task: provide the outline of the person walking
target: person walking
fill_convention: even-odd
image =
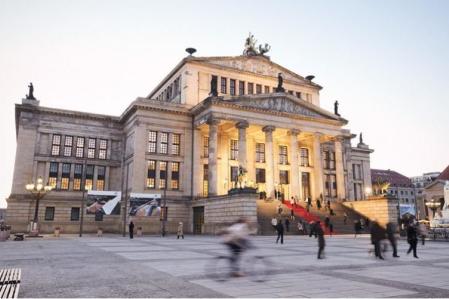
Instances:
[[[389,222],[388,224],[387,222],[386,229],[387,237],[392,247],[393,251],[393,257],[397,258],[400,257],[397,253],[397,227],[395,223]]]
[[[282,206],[280,203],[277,208],[278,215],[281,216],[281,215],[283,211]]]
[[[286,232],[289,232],[289,228],[290,222],[288,218],[285,220],[285,224]]]
[[[294,211],[292,208],[290,211],[290,217],[291,221],[294,221],[295,217],[294,215]]]
[[[134,233],[134,225],[133,221],[130,221],[129,226],[129,233],[130,239],[133,239]]]
[[[280,239],[281,243],[282,244],[283,244],[284,228],[283,223],[282,225],[282,220],[279,220],[276,226],[277,234],[276,245],[279,241]]]
[[[408,225],[407,232],[407,240],[410,245],[409,250],[408,248],[407,254],[409,254],[413,249],[413,254],[415,258],[418,258],[417,253],[417,241],[418,243],[417,229],[415,223],[411,223]]]
[[[183,222],[179,222],[177,232],[177,238],[178,240],[181,236],[183,240],[184,239],[183,228]]]
[[[418,232],[422,242],[423,247],[425,244],[425,238],[427,237],[427,233],[428,234],[426,225],[423,223],[419,223],[418,228]]]
[[[298,221],[297,227],[300,234],[304,234],[304,227],[302,223],[300,222],[302,221]]]
[[[310,210],[311,205],[312,207],[312,199],[309,197],[307,201],[307,212],[311,211]]]
[[[333,224],[331,221],[329,224],[329,231],[331,237],[333,234]]]
[[[361,229],[361,224],[359,220],[354,220],[354,231],[355,233],[354,238],[356,238],[359,233],[360,235]]]
[[[278,222],[276,218],[277,217],[273,217],[271,221],[271,225],[272,225],[275,230],[276,228],[276,226]]]
[[[315,222],[312,220],[309,224],[309,237],[313,237],[311,236],[314,235],[316,239],[317,237],[317,233],[315,229],[315,228],[317,224],[317,222]]]
[[[324,233],[323,229],[322,229],[320,221],[317,221],[314,226],[314,229],[313,229],[316,236],[318,236],[318,251],[317,258],[320,259],[324,259],[323,253],[324,253],[325,244]]]
[[[320,199],[317,199],[316,202],[317,209],[320,210],[321,208],[321,203]]]
[[[345,226],[347,223],[347,219],[348,217],[346,212],[345,211],[343,215],[344,217],[343,222]]]
[[[294,206],[295,208],[295,200],[293,196],[292,195],[290,199],[290,203],[292,207],[292,210]]]
[[[375,257],[380,259],[382,260],[385,258],[383,258],[380,245],[382,240],[385,239],[385,233],[382,228],[377,222],[378,221],[373,221],[370,232],[371,234],[371,242],[374,246]]]
[[[324,224],[327,229],[329,226],[330,220],[329,216],[326,216],[325,219],[325,223]]]

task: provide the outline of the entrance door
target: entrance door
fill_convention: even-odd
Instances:
[[[310,191],[310,174],[307,172],[303,172],[301,173],[302,187],[302,197],[305,202],[310,196],[311,198]]]
[[[204,223],[204,207],[202,206],[200,207],[193,207],[193,233],[196,234],[201,234],[202,232],[202,227]]]

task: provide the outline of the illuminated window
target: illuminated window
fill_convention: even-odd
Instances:
[[[221,93],[226,94],[227,92],[227,78],[223,77],[221,77]]]
[[[230,94],[231,96],[235,96],[236,92],[236,80],[232,79],[230,79]]]
[[[334,198],[337,196],[336,177],[335,175],[331,174],[329,175],[325,175],[325,194],[327,197],[331,197]]]
[[[253,94],[254,92],[254,83],[248,83],[248,94]]]
[[[159,153],[162,154],[167,154],[168,152],[168,133],[161,132],[160,135],[160,148]]]
[[[179,134],[173,134],[172,137],[172,154],[175,155],[180,155],[180,149],[181,135]]]
[[[85,188],[87,190],[92,190],[93,184],[94,170],[94,166],[92,165],[87,165],[86,167],[86,171]]]
[[[265,144],[263,143],[256,143],[256,162],[263,163],[265,162]]]
[[[159,161],[159,189],[165,189],[167,185],[166,186],[167,176],[167,162],[165,161]]]
[[[48,184],[54,188],[56,188],[57,184],[58,172],[58,167],[59,167],[57,162],[50,162],[49,175],[49,177]]]
[[[61,188],[59,189],[64,190],[68,190],[69,188],[69,181],[71,168],[71,164],[67,163],[63,163],[62,165],[62,169]]]
[[[82,178],[83,166],[82,164],[75,164],[74,167],[74,175],[73,190],[81,190],[81,182]]]
[[[266,182],[265,173],[265,169],[261,168],[256,168],[256,183],[264,183]]]
[[[91,158],[95,158],[96,141],[96,139],[92,138],[88,138],[88,153],[87,157],[93,159]]]
[[[230,159],[233,160],[237,160],[238,158],[238,140],[230,140],[230,149],[231,147],[230,155]]]
[[[77,137],[76,152],[76,157],[81,158],[84,156],[84,147],[85,139],[82,137]]]
[[[99,142],[99,151],[98,158],[103,160],[107,158],[107,145],[108,141],[104,139],[100,139]]]
[[[65,137],[64,148],[64,156],[69,157],[72,155],[73,137],[71,136],[67,136]]]
[[[97,166],[97,177],[96,186],[96,190],[103,191],[105,186],[105,177],[106,167],[104,166]]]
[[[180,163],[178,162],[171,162],[171,189],[178,190],[179,188],[179,171]]]
[[[204,164],[203,167],[203,196],[208,196],[208,164]]]
[[[279,146],[279,164],[283,164],[284,165],[288,164],[288,153],[287,146],[281,146],[283,145]]]
[[[239,168],[236,166],[231,166],[230,169],[230,181],[234,183],[234,185],[235,187],[238,181]]]
[[[304,167],[309,167],[309,150],[306,148],[300,148],[300,165]]]
[[[279,180],[280,184],[289,184],[289,171],[285,170],[280,170],[279,173]]]
[[[261,94],[262,92],[262,85],[258,84],[256,84],[256,94]]]
[[[155,189],[156,171],[156,161],[152,160],[150,160],[148,161],[147,178],[147,188]]]
[[[205,136],[203,138],[203,155],[204,157],[208,157],[209,153],[209,137]]]
[[[155,131],[149,131],[148,136],[148,152],[152,153],[156,153],[157,141],[157,132]]]
[[[61,140],[61,135],[53,135],[52,145],[51,154],[53,156],[58,156],[60,154]]]
[[[239,81],[239,95],[244,95],[245,93],[245,82],[243,81]]]

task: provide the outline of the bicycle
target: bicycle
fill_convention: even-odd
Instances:
[[[268,259],[263,256],[259,255],[244,255],[245,251],[241,253],[240,262],[240,271],[243,271],[244,275],[248,277],[255,282],[265,282],[270,271],[273,271],[273,264]],[[216,281],[221,282],[226,281],[233,277],[233,270],[231,267],[231,263],[232,255],[220,255],[212,258],[210,262],[206,264],[206,274]],[[255,248],[253,245],[249,248]]]

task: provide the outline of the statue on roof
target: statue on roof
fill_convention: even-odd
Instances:
[[[248,34],[250,35],[246,38],[245,42],[243,55],[250,56],[264,55],[266,53],[271,49],[270,44],[269,46],[266,42],[264,46],[260,45],[257,47],[256,45],[257,41],[251,33]]]
[[[363,139],[362,131],[359,135],[359,144],[364,144]]]
[[[283,80],[282,73],[278,73],[278,85],[275,90],[275,92],[285,92],[285,89],[283,87]]]
[[[339,111],[338,113],[338,108],[339,104],[338,101],[335,101],[334,106],[334,114],[338,116],[340,116]]]
[[[34,90],[33,84],[30,81],[30,85],[28,85],[29,89],[29,93],[26,95],[26,99],[35,100],[36,100],[36,99],[33,94]]]

